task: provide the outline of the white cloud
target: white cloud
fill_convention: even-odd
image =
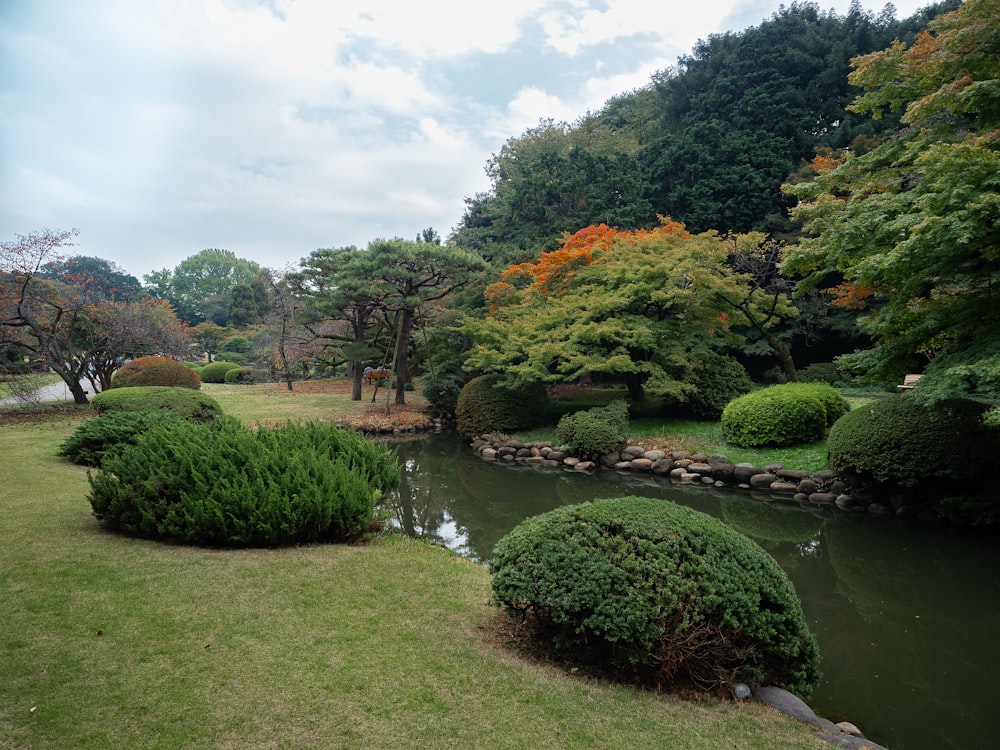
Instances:
[[[223,247],[267,265],[282,266],[320,246],[365,244],[377,236],[411,236],[431,225],[445,236],[461,217],[463,199],[487,188],[485,162],[504,142],[545,119],[572,122],[616,95],[641,86],[707,34],[759,22],[778,5],[707,0],[689,9],[637,0],[514,0],[486,5],[459,0],[360,0],[351,4],[317,0],[88,0],[34,0],[0,6],[0,236],[23,234],[43,226],[80,228],[78,252],[114,260],[136,275],[173,265],[206,247]],[[743,25],[719,27],[736,12],[749,19]]]

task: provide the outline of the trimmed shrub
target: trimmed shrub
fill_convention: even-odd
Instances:
[[[229,416],[209,425],[179,422],[154,426],[118,456],[107,460],[98,473],[89,475],[91,491],[88,497],[96,517],[110,528],[135,535],[197,545],[237,547],[262,547],[350,539],[364,532],[372,521],[376,499],[399,483],[399,469],[394,454],[353,432],[322,423],[290,424],[274,429],[248,429]]]
[[[814,382],[806,383],[791,383],[783,385],[783,389],[815,399],[821,403],[824,409],[825,423],[826,428],[830,428],[838,419],[850,410],[850,405],[837,389],[826,383]]]
[[[257,382],[256,371],[250,367],[237,367],[226,371],[224,378],[224,382],[230,384],[252,384]]]
[[[798,370],[798,374],[801,382],[823,382],[831,385],[842,382],[848,379],[840,370],[835,362],[823,362],[821,363],[814,363]]]
[[[216,361],[202,367],[200,374],[203,383],[224,383],[226,373],[240,367],[238,363],[223,361]]]
[[[706,514],[663,500],[627,496],[559,508],[524,521],[498,543],[491,558],[492,602],[510,615],[525,618],[532,640],[579,663],[590,663],[625,678],[637,678],[647,684],[723,689],[734,681],[781,686],[805,697],[818,682],[818,647],[809,630],[793,586],[776,562],[758,544]]]
[[[139,436],[155,425],[178,421],[182,418],[172,412],[141,412],[111,411],[82,423],[73,434],[61,443],[57,453],[76,464],[93,467],[100,466],[107,457],[119,454],[124,447],[135,444]]]
[[[198,373],[184,363],[161,356],[145,356],[130,361],[122,365],[114,374],[111,381],[111,388],[158,386],[181,387],[195,389],[199,389],[202,382]]]
[[[459,394],[456,405],[456,419],[458,431],[465,435],[472,436],[493,432],[506,433],[533,426],[543,421],[547,408],[547,397],[544,387],[539,383],[513,389],[501,385],[501,375],[489,374],[474,378],[465,385]]]
[[[727,404],[735,398],[753,390],[753,384],[746,370],[741,363],[731,357],[713,354],[700,361],[694,373],[693,384],[696,390],[688,399],[685,411],[689,411],[693,416],[713,420],[718,420]]]
[[[462,375],[452,373],[438,373],[434,375],[426,375],[421,378],[423,394],[426,398],[432,414],[438,417],[451,417],[455,414],[458,400],[463,384]]]
[[[248,356],[252,354],[253,350],[253,341],[248,337],[236,335],[231,337],[224,342],[219,350],[219,354],[225,355],[234,354]]]
[[[857,486],[867,488],[899,505],[915,505],[944,515],[953,514],[981,524],[1000,522],[1000,493],[990,471],[1000,453],[1000,430],[983,422],[985,405],[970,401],[950,401],[932,409],[910,394],[899,394],[862,406],[842,416],[833,426],[827,440],[829,466]]]
[[[625,401],[619,400],[604,406],[568,414],[561,418],[557,426],[558,439],[576,456],[583,459],[596,459],[603,455],[619,449],[623,446],[628,436],[628,408]]]
[[[202,422],[212,421],[223,414],[221,405],[213,398],[207,394],[189,389],[165,387],[132,387],[110,390],[97,394],[92,400],[93,408],[100,414],[111,412],[171,412],[187,420]]]
[[[721,419],[725,441],[743,447],[783,447],[822,440],[827,430],[849,407],[841,395],[831,386],[821,383],[790,383],[776,385],[743,395],[730,402],[723,411]]]

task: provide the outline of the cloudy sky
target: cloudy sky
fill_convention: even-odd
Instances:
[[[378,237],[412,237],[428,226],[446,237],[461,218],[465,198],[490,187],[483,167],[504,142],[547,118],[571,122],[613,96],[640,87],[709,34],[755,26],[777,9],[779,0],[703,0],[681,3],[641,0],[21,0],[0,0],[0,240],[43,228],[80,230],[76,253],[112,260],[136,277],[174,265],[205,248],[223,248],[268,267],[282,269],[319,247],[364,246]],[[903,18],[929,3],[897,0],[897,16]],[[819,7],[845,13],[850,0],[824,0]],[[878,12],[885,3],[862,0],[863,7]]]

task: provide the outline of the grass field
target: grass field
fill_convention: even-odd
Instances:
[[[361,544],[232,551],[181,547],[123,537],[104,531],[90,513],[85,470],[55,457],[56,447],[79,423],[80,409],[41,418],[0,413],[0,452],[11,472],[0,495],[0,749],[15,750],[138,748],[678,748],[823,748],[807,729],[761,706],[687,701],[579,677],[523,658],[502,645],[488,600],[488,571],[437,547],[390,535]],[[208,390],[242,419],[263,422],[352,406],[345,396],[331,395],[318,407],[307,393],[287,396],[241,389],[231,393],[221,387]]]

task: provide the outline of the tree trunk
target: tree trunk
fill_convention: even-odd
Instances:
[[[80,405],[85,405],[89,403],[86,391],[79,380],[78,378],[64,379],[74,399],[75,404]]]
[[[362,385],[363,371],[357,362],[348,362],[348,370],[351,374],[352,388],[351,400],[359,402],[362,398]]]
[[[775,354],[780,367],[788,382],[799,382],[799,377],[789,348],[778,340],[768,329],[761,329],[769,346]]]
[[[396,363],[396,388],[395,405],[405,405],[405,387],[407,379],[407,354],[415,311],[413,308],[404,308],[401,313],[400,329],[398,335],[395,355]]]
[[[644,377],[636,373],[625,373],[625,383],[632,403],[636,404],[644,401],[644,392],[643,383]]]

